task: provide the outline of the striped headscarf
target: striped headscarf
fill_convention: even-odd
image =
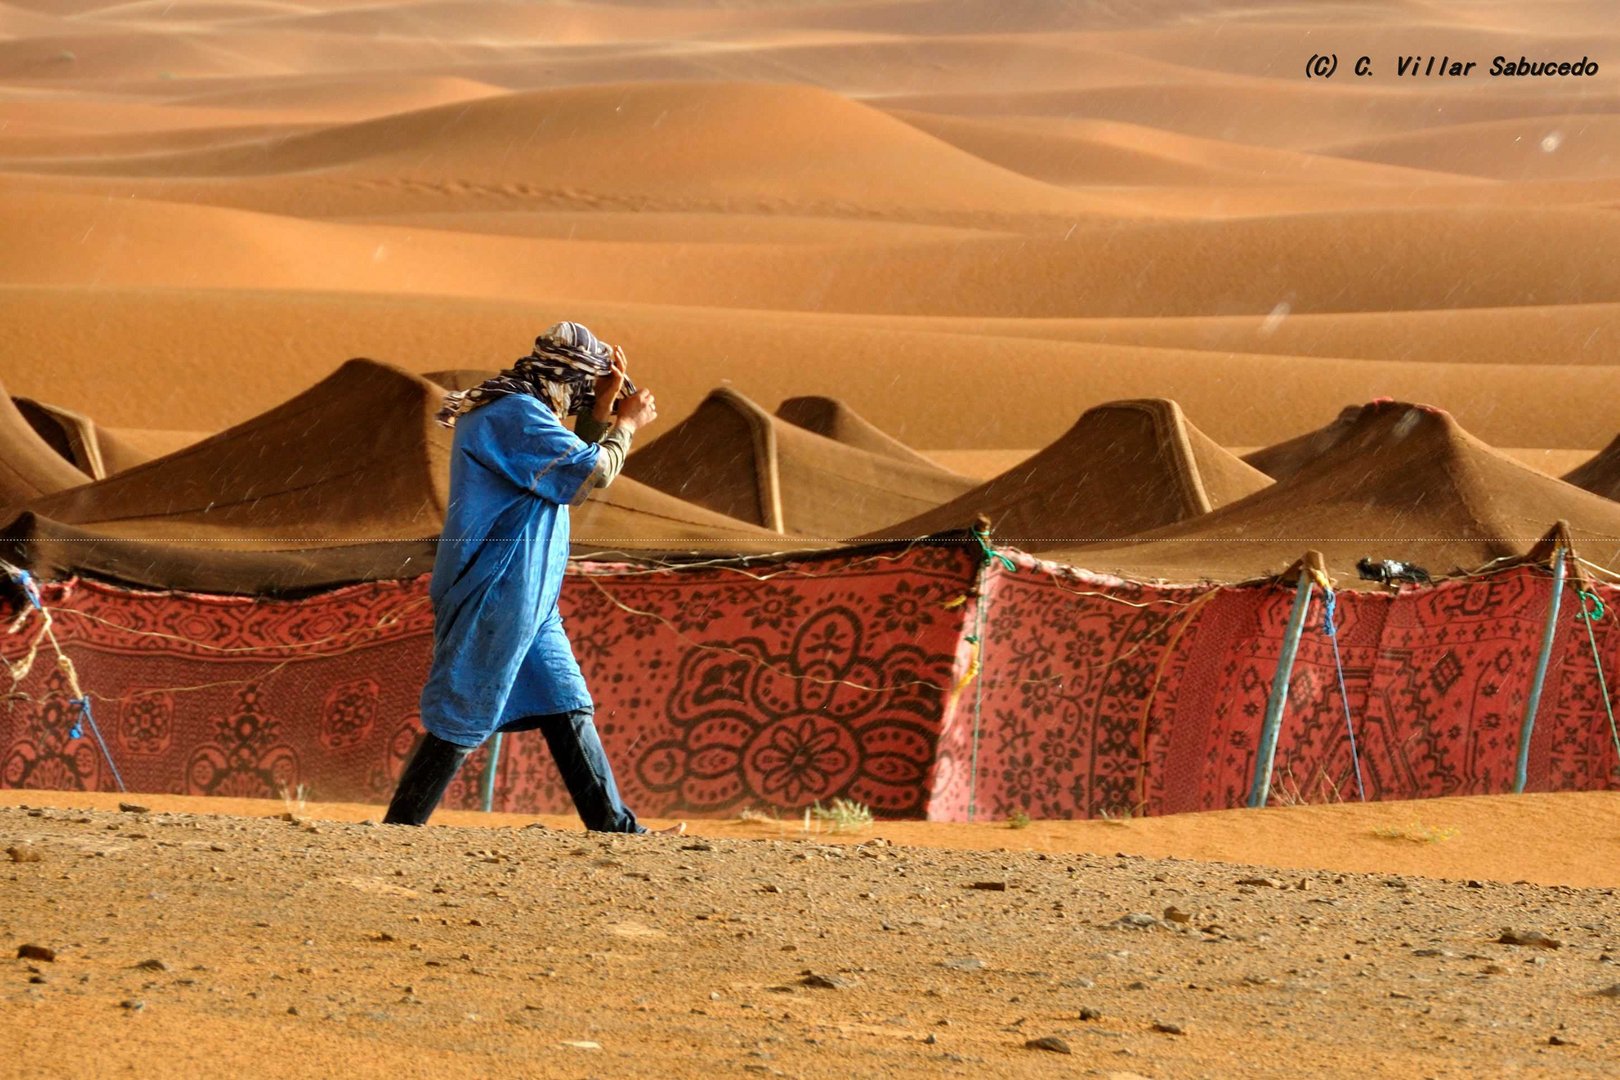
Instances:
[[[501,397],[513,394],[528,394],[548,405],[559,417],[587,412],[594,404],[596,379],[611,372],[614,348],[596,338],[588,328],[575,322],[556,323],[535,339],[533,351],[496,376],[472,388],[448,393],[436,418],[443,425],[453,428],[458,418]],[[627,378],[621,394],[628,395],[637,391]]]

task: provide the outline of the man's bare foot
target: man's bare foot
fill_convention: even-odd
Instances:
[[[650,834],[655,835],[678,836],[684,835],[687,830],[687,825],[684,821],[662,829],[649,830]]]

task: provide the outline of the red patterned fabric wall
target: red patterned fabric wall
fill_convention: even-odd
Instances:
[[[1023,812],[1040,818],[1157,814],[1243,806],[1250,791],[1263,718],[1293,601],[1292,587],[1152,588],[1024,561],[1016,573],[997,568],[989,573],[982,708],[978,718],[977,772],[963,768],[981,820]],[[1271,801],[1326,802],[1359,798],[1349,739],[1353,721],[1365,795],[1372,800],[1511,791],[1521,730],[1548,609],[1552,581],[1544,571],[1520,568],[1405,593],[1339,593],[1335,620],[1344,680],[1343,693],[1319,590],[1308,612],[1276,753]],[[1620,769],[1576,592],[1568,588],[1531,749],[1528,791],[1620,788]],[[1591,624],[1614,702],[1620,670],[1619,589],[1595,586],[1609,613]]]
[[[750,807],[796,813],[817,800],[854,798],[891,817],[927,816],[936,750],[978,557],[957,544],[814,558],[767,566],[672,570],[587,566],[569,575],[561,602],[565,623],[597,704],[599,726],[628,802],[643,816],[735,813]],[[136,592],[80,580],[45,587],[44,601],[123,781],[131,791],[266,797],[304,785],[310,799],[385,802],[420,731],[416,701],[430,661],[432,618],[424,580],[355,586],[296,601]],[[87,725],[74,737],[79,710],[37,612],[25,612],[0,649],[10,664],[37,650],[32,669],[0,707],[0,787],[116,790],[116,781]],[[507,737],[498,769],[495,808],[539,812],[571,809],[539,733]],[[455,780],[444,805],[476,808],[488,756],[481,750]]]
[[[571,572],[562,595],[566,626],[598,705],[598,722],[627,800],[642,816],[729,815],[751,808],[791,814],[838,796],[861,801],[881,816],[959,820],[1173,813],[1244,805],[1252,782],[1259,734],[1294,592],[1288,587],[1155,588],[1022,560],[1014,573],[959,544],[833,554],[767,565],[669,570],[587,564]],[[385,802],[418,735],[417,698],[430,660],[432,620],[424,581],[359,585],[295,601],[137,592],[79,580],[45,587],[53,634],[73,663],[111,755],[130,791],[269,797],[304,786],[310,799]],[[1340,595],[1336,619],[1344,693],[1318,592],[1298,654],[1273,777],[1272,801],[1356,799],[1347,700],[1368,799],[1509,791],[1552,584],[1546,572],[1521,568],[1426,589]],[[0,642],[0,657],[32,668],[0,703],[0,787],[115,790],[114,776],[79,713],[38,611],[22,610]],[[1530,790],[1620,788],[1620,770],[1579,599],[1568,591],[1528,762]],[[506,738],[496,780],[497,809],[567,811],[570,806],[538,732]],[[1606,675],[1620,682],[1620,590],[1604,586],[1593,593],[1610,608],[1590,625]],[[476,808],[488,757],[481,750],[451,787],[446,806]]]

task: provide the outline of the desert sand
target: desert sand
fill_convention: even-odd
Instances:
[[[1449,573],[1520,552],[1562,516],[1591,558],[1619,558],[1620,30],[1599,0],[1095,5],[957,0],[483,2],[479,0],[0,0],[0,506],[67,565],[105,538],[103,571],[141,583],[251,592],[422,570],[443,507],[446,436],[431,420],[441,384],[503,367],[551,322],[577,319],[627,349],[636,381],[657,390],[669,438],[576,519],[583,547],[635,548],[635,537],[749,547],[927,532],[991,513],[1031,550],[1145,578],[1273,574],[1311,542],[1345,567],[1378,534]],[[878,826],[845,836],[770,819],[696,823],[685,840],[588,839],[566,821],[451,814],[409,836],[363,823],[376,807],[257,804],[136,796],[151,812],[119,812],[117,797],[0,791],[0,927],[2,1075],[872,1075],[1359,1076],[1608,1075],[1620,1048],[1619,811],[1612,792],[1199,814],[1157,820]],[[1536,79],[1401,77],[1399,56],[1597,60],[1596,77]],[[1336,78],[1305,78],[1311,54],[1336,50]],[[1123,474],[1140,480],[1098,501],[1074,495]],[[1559,947],[1500,943],[1504,930],[1548,935]],[[286,549],[357,540],[335,559]],[[1026,1046],[1049,1035],[1073,1054]]]
[[[685,415],[722,380],[767,408],[795,394],[833,393],[912,447],[957,451],[1032,450],[1057,439],[1085,409],[1118,398],[1173,397],[1196,426],[1228,447],[1262,447],[1324,424],[1342,407],[1383,395],[1440,406],[1493,446],[1595,452],[1616,435],[1611,414],[1571,404],[1614,394],[1612,205],[1620,191],[1616,89],[1607,76],[1539,82],[1402,80],[1392,66],[1405,53],[1600,53],[1618,39],[1596,5],[1389,7],[1377,21],[1356,7],[1151,6],[1131,14],[1090,14],[1058,4],[983,5],[918,1],[816,5],[173,4],[9,3],[0,14],[1,377],[9,392],[73,409],[115,429],[209,432],[275,407],[357,354],[417,371],[502,365],[561,312],[612,330],[673,415]],[[1302,63],[1323,35],[1350,39],[1378,63],[1369,79],[1304,80]]]
[[[566,820],[450,813],[425,830],[375,825],[376,808],[142,796],[119,811],[119,796],[5,792],[0,831],[13,860],[0,865],[0,947],[43,946],[54,957],[9,959],[0,1004],[12,1024],[7,1075],[329,1075],[335,1060],[351,1075],[1092,1075],[1111,1076],[1604,1076],[1620,1041],[1615,845],[1620,842],[1620,799],[1608,793],[1271,809],[1118,821],[950,826],[890,823],[843,833],[767,819],[696,823],[686,837],[591,837]]]

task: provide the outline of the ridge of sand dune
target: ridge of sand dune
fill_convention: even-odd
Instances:
[[[61,19],[54,15],[29,10],[19,4],[0,3],[0,37],[19,39],[44,36],[60,32],[63,24]]]
[[[444,106],[504,94],[504,88],[469,78],[454,76],[378,76],[368,78],[284,79],[269,80],[257,87],[207,91],[176,99],[174,104],[184,107],[270,112],[282,118],[291,116],[302,122],[314,119],[349,121]]]
[[[1596,447],[1614,437],[1612,419],[1599,409],[1570,410],[1571,401],[1606,401],[1620,395],[1620,371],[1601,365],[1514,367],[1508,365],[1334,360],[1052,341],[908,327],[908,320],[867,320],[831,314],[730,310],[572,300],[537,293],[518,299],[415,295],[410,298],[355,292],[0,286],[0,376],[19,394],[53,398],[115,427],[222,427],[280,403],[332,371],[342,357],[363,353],[419,370],[503,365],[524,352],[538,331],[563,316],[587,323],[623,346],[669,416],[694,408],[711,388],[716,356],[738,388],[766,403],[826,388],[818,374],[837,356],[838,394],[902,442],[942,449],[1018,446],[1055,440],[1072,422],[1076,412],[1108,400],[1154,396],[1170,385],[1212,438],[1224,445],[1260,446],[1291,437],[1355,401],[1378,395],[1444,401],[1471,429],[1499,445]],[[909,389],[941,385],[941,372],[992,373],[996,393],[962,390],[953,379],[942,396],[921,398]]]
[[[263,20],[263,26],[322,36],[364,38],[384,37],[453,43],[499,40],[518,45],[541,43],[569,46],[616,45],[639,41],[651,41],[705,31],[723,33],[749,18],[747,8],[729,10],[682,4],[598,3],[538,4],[489,3],[485,0],[418,0],[410,2],[359,5],[297,11]]]
[[[312,129],[308,124],[248,124],[203,127],[186,127],[157,131],[111,131],[94,133],[28,132],[26,124],[0,132],[0,167],[8,163],[22,165],[31,159],[43,159],[59,162],[76,160],[95,161],[106,155],[186,152],[204,148],[257,143],[266,139],[281,138]]]
[[[1283,307],[1261,316],[1191,316],[1176,318],[999,319],[949,320],[963,331],[998,336],[1038,336],[1052,339],[1228,352],[1271,353],[1331,359],[1502,365],[1542,364],[1612,366],[1620,359],[1620,304],[1596,303],[1567,305],[1517,305],[1512,307],[1366,312],[1299,313]],[[947,323],[919,319],[918,328]]]
[[[1056,213],[1077,211],[1084,205],[1068,193],[981,160],[868,106],[816,88],[765,84],[689,83],[599,86],[488,97],[339,126],[255,146],[100,161],[67,170],[137,176],[210,177],[342,172],[345,178],[428,183],[527,185],[552,190],[577,190],[599,196],[635,196],[708,201],[754,198],[776,207],[836,202],[856,207]]]
[[[1452,125],[1436,131],[1421,131],[1322,147],[1319,152],[1354,160],[1413,168],[1438,169],[1497,180],[1612,178],[1620,174],[1620,116],[1575,114],[1538,116]]]
[[[194,77],[218,74],[271,74],[289,71],[289,66],[264,53],[253,50],[241,51],[225,41],[205,35],[185,34],[133,34],[99,29],[89,33],[67,33],[0,41],[0,82],[32,82],[59,83],[89,79],[126,78],[141,75],[152,77]]]
[[[1342,439],[1291,476],[1222,509],[1186,523],[1141,534],[1130,544],[1067,549],[1049,556],[1078,566],[1139,576],[1237,581],[1279,573],[1310,548],[1323,553],[1330,574],[1353,588],[1358,558],[1393,559],[1415,563],[1435,576],[1474,571],[1495,561],[1524,555],[1560,519],[1569,522],[1571,536],[1585,557],[1609,565],[1620,552],[1620,505],[1540,473],[1496,451],[1467,433],[1445,411],[1385,400],[1364,406]]]
[[[54,93],[50,95],[0,99],[0,138],[22,135],[82,136],[91,141],[98,136],[219,129],[264,124],[265,117],[246,115],[239,109],[210,108],[99,96],[87,98]]]
[[[815,246],[606,244],[479,236],[311,222],[231,210],[142,201],[14,194],[0,197],[0,241],[8,250],[0,282],[71,284],[89,275],[106,284],[373,290],[519,297],[566,296],[579,300],[897,314],[1042,318],[1090,315],[1214,315],[1489,307],[1620,301],[1620,266],[1606,255],[1620,240],[1620,218],[1591,211],[1466,208],[1418,213],[1380,212],[1206,222],[1137,223],[1075,229],[1064,239],[1012,237],[830,249]],[[1579,276],[1565,272],[1573,259],[1583,264]]]
[[[712,244],[863,244],[918,241],[951,241],[1013,234],[988,229],[876,219],[817,217],[784,213],[683,212],[679,211],[531,210],[467,210],[396,214],[334,219],[337,223],[372,224],[400,228],[424,228],[442,231],[540,239],[649,243]]]
[[[1563,113],[1590,114],[1620,112],[1620,91],[1605,88],[1541,89],[1531,96],[1510,88],[1471,87],[1463,92],[1430,89],[1407,91],[1403,88],[1317,88],[1302,94],[1291,82],[1233,78],[1227,84],[1206,83],[1104,87],[1074,90],[898,94],[873,99],[887,109],[975,116],[1097,117],[1197,136],[1216,130],[1235,142],[1300,150],[1430,128],[1439,109],[1447,123],[1464,123]]]
[[[84,22],[108,22],[139,25],[149,17],[160,28],[191,22],[212,24],[297,14],[307,12],[310,5],[279,0],[135,0],[125,3],[96,4],[92,9],[83,12],[81,17]]]
[[[1364,164],[1328,154],[1252,146],[1108,120],[1025,117],[960,117],[891,109],[891,115],[990,162],[1045,182],[1066,185],[1158,185],[1319,183],[1412,184],[1450,179],[1431,170],[1431,165],[1370,159]]]

